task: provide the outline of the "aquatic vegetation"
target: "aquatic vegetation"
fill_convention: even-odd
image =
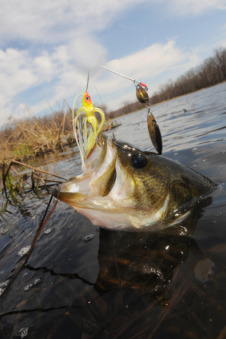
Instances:
[[[4,163],[2,165],[1,177],[0,196],[1,207],[0,212],[0,216],[7,212],[8,212],[7,207],[9,205],[20,206],[27,194],[33,192],[38,198],[44,191],[49,192],[52,187],[66,179],[57,175],[48,172],[18,161],[12,161],[8,164]],[[28,169],[30,170],[28,173]]]

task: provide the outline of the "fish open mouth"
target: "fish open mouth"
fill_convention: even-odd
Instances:
[[[136,183],[132,174],[128,170],[123,161],[121,153],[126,152],[129,158],[132,152],[140,151],[127,144],[121,143],[113,138],[108,138],[103,135],[100,135],[89,157],[85,159],[85,169],[82,174],[70,180],[62,185],[59,199],[72,206],[79,212],[89,218],[93,224],[112,229],[139,229],[145,225],[147,226],[154,223],[161,218],[166,213],[169,201],[169,197],[164,198],[163,206],[159,209],[155,211],[156,205],[152,210],[150,205],[148,209],[142,207],[138,210],[137,201],[135,198]]]
[[[82,174],[63,184],[62,183],[59,199],[74,207],[78,211],[90,218],[93,223],[102,226],[106,226],[107,220],[114,224],[128,226],[130,223],[122,218],[125,208],[131,209],[131,197],[133,189],[133,185],[132,178],[125,173],[117,156],[117,149],[114,143],[114,139],[108,139],[102,135],[95,145],[89,157],[85,159],[85,169]]]

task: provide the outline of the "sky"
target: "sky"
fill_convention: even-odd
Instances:
[[[150,96],[160,89],[162,85],[177,78],[188,70],[201,64],[204,59],[213,56],[215,50],[222,47],[226,49],[226,0],[92,0],[0,0],[0,127],[14,119],[19,119],[32,115],[44,115],[52,113],[56,110],[65,110],[72,105],[75,95],[85,92],[88,71],[90,74],[88,91],[96,107],[105,104],[110,112],[128,102],[136,101],[134,83],[102,69],[99,65],[103,65],[126,75],[138,81],[145,82],[148,86]]]

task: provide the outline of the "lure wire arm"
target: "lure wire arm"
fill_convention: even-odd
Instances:
[[[104,69],[120,76],[129,80],[133,82],[135,86],[139,85],[140,84],[141,86],[145,85],[146,89],[148,87],[144,84],[143,83],[129,77],[130,76],[124,75],[124,74],[111,69],[106,67],[107,66],[99,65],[100,67]]]
[[[133,83],[136,88],[138,87],[142,87],[147,93],[148,89],[148,88],[146,84],[142,82],[136,81],[138,80],[133,79],[126,75],[124,75],[124,74],[111,69],[106,67],[107,66],[99,65],[100,67],[104,69],[120,76],[129,80],[133,82]]]

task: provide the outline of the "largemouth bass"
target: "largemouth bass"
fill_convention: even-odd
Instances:
[[[84,161],[83,173],[62,184],[59,199],[70,205],[80,213],[86,216],[95,225],[110,229],[125,230],[141,230],[160,229],[174,225],[188,216],[191,209],[196,203],[214,189],[215,185],[210,179],[181,164],[156,153],[144,152],[125,142],[119,141],[114,138],[108,138],[101,133],[96,139],[96,143]]]

